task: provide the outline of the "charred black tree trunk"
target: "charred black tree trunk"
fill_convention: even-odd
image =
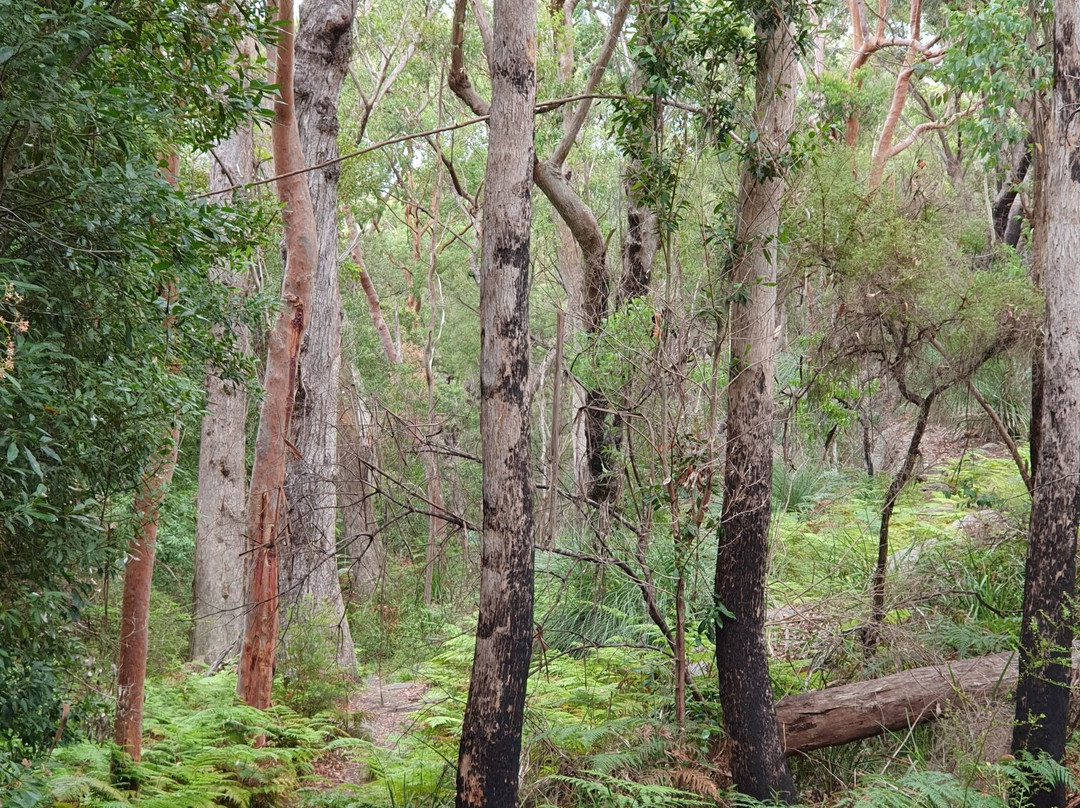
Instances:
[[[535,94],[536,4],[530,0],[494,0],[491,62],[492,96],[483,220],[484,224],[481,276],[481,430],[483,469],[483,537],[480,606],[473,668],[460,745],[456,800],[458,808],[511,808],[516,805],[524,704],[532,647],[534,506],[529,437],[529,315],[531,202]]]
[[[1080,9],[1073,0],[1058,0],[1054,4],[1054,63],[1052,102],[1042,145],[1048,169],[1041,187],[1045,204],[1045,260],[1042,277],[1046,301],[1046,316],[1041,438],[1027,556],[1013,750],[1046,755],[1063,762],[1066,742],[1074,611],[1075,565],[1080,464],[1080,332],[1074,322],[1080,308],[1080,229],[1080,152],[1071,123],[1080,99],[1080,52],[1077,48],[1080,31]],[[1044,786],[1022,796],[1036,808],[1065,805],[1064,785]]]
[[[732,303],[730,384],[728,388],[727,445],[722,518],[717,557],[715,601],[735,618],[717,621],[716,656],[725,728],[731,741],[731,769],[737,790],[758,800],[794,801],[795,788],[779,734],[770,679],[764,629],[771,491],[774,401],[776,266],[780,205],[784,184],[782,163],[795,115],[796,60],[793,33],[787,20],[767,14],[757,20],[756,130],[760,133],[758,151],[742,170],[733,260],[733,280],[740,292]]]

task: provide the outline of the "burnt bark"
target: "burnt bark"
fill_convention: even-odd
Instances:
[[[282,215],[287,257],[282,287],[282,305],[268,339],[263,398],[255,447],[248,500],[246,617],[244,641],[238,671],[238,694],[250,705],[265,710],[270,704],[278,637],[278,543],[282,534],[281,523],[289,518],[284,493],[287,437],[291,420],[300,346],[311,304],[312,280],[318,258],[318,238],[310,191],[302,172],[306,166],[297,128],[293,82],[294,40],[292,0],[280,0],[277,19],[281,36],[277,44],[276,80],[281,92],[275,107],[271,134],[277,192],[283,205]]]
[[[241,385],[220,377],[213,367],[207,367],[205,383],[207,411],[201,425],[197,502],[195,568],[193,587],[194,623],[191,644],[191,658],[212,664],[237,649],[243,628],[244,571],[242,558],[246,511],[246,438],[247,390]],[[255,171],[254,143],[251,127],[247,126],[214,148],[210,179],[212,191],[219,191],[252,181]],[[246,294],[250,285],[242,267],[228,266],[217,269],[217,276],[240,296]],[[238,321],[232,325],[238,350],[249,354],[249,335],[245,323]]]
[[[1019,193],[1019,186],[1024,180],[1031,164],[1031,152],[1033,145],[1032,138],[1028,138],[1023,145],[1022,151],[993,204],[991,213],[995,236],[1000,242],[1009,243],[1008,235],[1013,224],[1015,203]],[[1012,241],[1011,246],[1016,246],[1017,241]],[[1018,238],[1019,232],[1018,226],[1015,231]]]
[[[610,282],[607,258],[607,244],[594,213],[571,186],[564,165],[591,107],[591,95],[596,89],[613,53],[629,10],[629,0],[619,0],[600,51],[589,72],[584,97],[564,122],[564,135],[548,159],[536,161],[533,172],[534,181],[551,203],[581,252],[580,268],[566,241],[564,229],[557,224],[560,236],[560,269],[573,269],[572,277],[562,277],[568,298],[568,316],[580,327],[593,334],[600,329],[607,314]],[[585,497],[605,507],[618,493],[618,476],[608,463],[613,442],[609,404],[601,390],[585,390],[576,384],[573,397],[575,413],[582,412],[582,431],[575,430],[575,461],[579,462],[577,472]],[[464,65],[464,32],[465,0],[456,0],[453,21],[451,67],[448,82],[452,91],[478,115],[486,115],[490,107],[470,83]],[[585,446],[579,446],[579,435]],[[566,67],[560,75],[567,75]]]
[[[715,601],[735,617],[717,621],[716,656],[725,728],[731,742],[731,767],[736,789],[756,799],[795,800],[795,789],[779,735],[771,689],[764,629],[770,511],[774,406],[773,387],[776,344],[774,337],[779,216],[785,182],[780,164],[795,120],[795,87],[797,66],[793,33],[787,20],[761,17],[756,22],[757,54],[755,121],[760,149],[742,170],[734,249],[733,280],[739,292],[731,307],[731,367],[728,391],[727,438],[723,507],[719,535],[715,587]],[[776,171],[761,171],[761,164],[774,166]]]
[[[306,173],[318,236],[318,260],[314,273],[309,323],[301,344],[291,436],[296,451],[288,457],[285,488],[289,506],[288,539],[281,552],[280,585],[283,603],[291,619],[299,621],[298,631],[317,631],[336,647],[337,665],[348,674],[355,674],[355,656],[338,575],[336,526],[337,426],[339,412],[342,312],[338,268],[338,181],[341,166],[334,164]],[[356,11],[356,0],[308,0],[301,5],[296,47],[295,90],[299,133],[307,165],[320,165],[338,157],[338,101],[352,52],[352,24]],[[287,648],[290,636],[288,623],[281,637]]]
[[[656,216],[640,198],[640,194],[634,187],[634,177],[641,175],[641,162],[634,159],[628,169],[624,184],[627,208],[627,226],[622,249],[622,276],[616,298],[616,306],[620,307],[630,301],[648,295],[651,287],[652,266],[658,247],[658,240]]]
[[[483,536],[480,604],[474,661],[460,744],[456,801],[459,808],[509,808],[516,805],[524,703],[532,646],[534,504],[531,471],[529,400],[529,314],[531,201],[535,94],[536,4],[527,0],[494,0],[491,60],[492,98],[484,206],[480,312],[481,324],[481,433],[483,468]]]
[[[1017,688],[1013,749],[1064,761],[1073,633],[1077,518],[1080,471],[1080,333],[1073,322],[1080,305],[1080,268],[1075,261],[1080,248],[1080,148],[1073,134],[1075,109],[1080,100],[1080,54],[1077,37],[1080,27],[1080,11],[1074,2],[1054,2],[1054,61],[1052,98],[1042,147],[1046,155],[1046,177],[1042,185],[1046,227],[1043,275],[1046,309],[1041,448],[1035,482],[1027,557],[1020,645],[1020,676]],[[1036,808],[1065,805],[1065,786],[1039,783],[1024,797]]]

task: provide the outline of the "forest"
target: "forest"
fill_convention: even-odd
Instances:
[[[856,808],[1063,808],[1080,804],[1080,648],[1072,619],[1080,496],[1080,5],[1074,0],[40,0],[0,0],[0,806],[7,808],[633,808],[786,805]]]

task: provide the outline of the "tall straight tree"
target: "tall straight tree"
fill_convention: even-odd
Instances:
[[[287,439],[293,406],[299,351],[311,305],[312,281],[318,256],[318,237],[295,114],[293,82],[294,29],[292,0],[279,0],[277,18],[280,34],[277,46],[276,79],[279,89],[271,132],[274,171],[282,212],[287,256],[278,318],[269,336],[264,381],[265,392],[260,414],[249,492],[247,532],[247,578],[245,635],[238,672],[238,692],[247,704],[265,710],[270,704],[278,635],[278,545],[287,513],[284,492]]]
[[[1045,754],[1063,763],[1067,730],[1074,609],[1078,482],[1080,475],[1080,331],[1074,322],[1080,307],[1080,226],[1080,153],[1073,120],[1080,93],[1080,10],[1074,0],[1055,0],[1054,5],[1054,59],[1052,99],[1043,141],[1035,145],[1045,153],[1046,177],[1038,185],[1044,195],[1043,219],[1034,226],[1045,226],[1043,284],[1046,301],[1046,315],[1040,451],[1037,464],[1027,556],[1020,648],[1020,678],[1017,687],[1013,750]],[[1025,798],[1036,808],[1065,805],[1064,783],[1043,785]]]
[[[461,737],[457,783],[457,805],[461,808],[509,808],[516,805],[524,703],[533,638],[533,484],[531,474],[529,399],[529,322],[531,191],[533,179],[536,34],[536,4],[531,0],[494,0],[491,63],[492,95],[483,219],[480,307],[481,331],[481,431],[483,474],[483,535],[480,606],[473,668]]]
[[[336,480],[338,472],[337,422],[339,413],[342,307],[339,284],[338,215],[338,182],[341,165],[334,163],[307,173],[318,237],[318,262],[314,273],[310,318],[301,346],[292,426],[292,442],[298,451],[287,462],[286,487],[289,508],[288,539],[281,554],[280,586],[289,616],[300,620],[299,631],[317,630],[335,644],[337,663],[346,674],[355,675],[355,656],[338,575],[336,528]],[[356,0],[307,0],[302,4],[296,44],[295,89],[299,132],[307,165],[322,165],[338,156],[338,101],[352,51],[352,27],[357,7]],[[288,646],[291,636],[287,623],[282,641]]]
[[[788,802],[796,797],[793,782],[778,732],[764,634],[766,580],[771,497],[773,430],[777,259],[780,205],[784,187],[784,163],[795,120],[795,85],[798,67],[792,25],[779,10],[784,4],[761,5],[756,22],[756,84],[754,127],[758,134],[755,151],[745,157],[740,184],[733,259],[733,281],[736,287],[731,314],[731,365],[728,391],[727,442],[723,505],[718,546],[715,588],[716,605],[734,617],[717,620],[716,656],[725,727],[731,742],[731,768],[737,789],[758,800],[777,798]]]
[[[213,663],[233,650],[241,637],[244,590],[242,543],[246,516],[246,437],[247,393],[242,385],[221,377],[211,365],[205,374],[206,410],[201,426],[196,516],[195,571],[193,586],[194,620],[191,644],[191,658]],[[224,202],[232,199],[228,189],[252,181],[255,173],[254,139],[251,124],[246,125],[213,149],[210,179],[212,191],[222,191],[222,196],[214,198]],[[248,291],[249,283],[240,266],[223,266],[217,271],[221,280],[242,295]],[[247,326],[241,321],[234,325],[238,351],[249,352]],[[214,331],[220,334],[223,326],[217,326]]]

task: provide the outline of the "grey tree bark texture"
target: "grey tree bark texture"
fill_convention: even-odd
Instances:
[[[192,659],[214,664],[239,647],[243,626],[244,571],[243,556],[247,514],[246,434],[247,394],[245,387],[219,377],[213,367],[207,367],[205,383],[207,413],[202,419],[196,511],[195,570],[193,588],[194,623],[190,649]],[[214,148],[210,177],[210,191],[220,191],[253,180],[255,172],[253,131],[246,127]],[[218,276],[241,296],[250,289],[249,279],[241,267],[230,266],[217,269]],[[249,352],[249,337],[246,325],[240,320],[232,325],[239,350]],[[214,199],[231,200],[231,193]]]
[[[386,554],[375,512],[375,482],[372,470],[376,463],[375,438],[377,426],[359,394],[350,383],[342,389],[338,440],[339,446],[338,502],[342,515],[342,536],[350,568],[350,586],[353,597],[361,601],[372,596],[385,572]]]
[[[355,675],[355,655],[339,581],[336,537],[338,454],[337,425],[339,412],[342,312],[338,273],[338,180],[341,168],[335,164],[307,173],[319,240],[318,262],[313,283],[310,321],[302,342],[291,438],[296,451],[288,458],[285,491],[289,505],[289,534],[281,556],[279,579],[283,609],[283,642],[287,652],[294,621],[300,631],[317,630],[336,644],[338,665],[347,673]],[[352,25],[357,5],[355,0],[307,0],[301,6],[296,48],[295,88],[299,131],[307,165],[321,164],[338,156],[338,101],[352,51]]]
[[[534,108],[536,92],[536,4],[530,0],[494,0],[491,63],[492,97],[484,200],[480,306],[481,332],[481,431],[483,470],[483,535],[480,603],[474,660],[460,746],[456,801],[459,808],[509,808],[516,805],[525,694],[532,648],[534,506],[531,470],[529,400],[529,318],[531,197],[534,150]]]
[[[1013,750],[1046,755],[1063,763],[1067,733],[1069,688],[1073,634],[1077,519],[1080,472],[1080,330],[1075,322],[1080,305],[1080,133],[1073,118],[1080,99],[1080,10],[1074,0],[1054,1],[1054,60],[1052,100],[1042,145],[1047,174],[1040,187],[1045,195],[1045,261],[1042,278],[1046,302],[1041,435],[1027,553]],[[1023,796],[1036,808],[1065,805],[1065,786],[1046,784]]]
[[[797,795],[778,731],[764,633],[766,580],[770,515],[774,404],[773,383],[776,347],[775,328],[777,241],[781,198],[785,188],[783,160],[794,125],[797,66],[793,33],[787,20],[768,12],[756,20],[757,57],[755,119],[759,147],[754,155],[747,157],[742,171],[733,258],[733,279],[739,292],[732,304],[730,382],[728,387],[727,450],[724,480],[724,499],[718,545],[715,591],[716,602],[735,616],[717,621],[716,656],[725,728],[731,743],[731,768],[737,790],[758,800],[793,801]]]

